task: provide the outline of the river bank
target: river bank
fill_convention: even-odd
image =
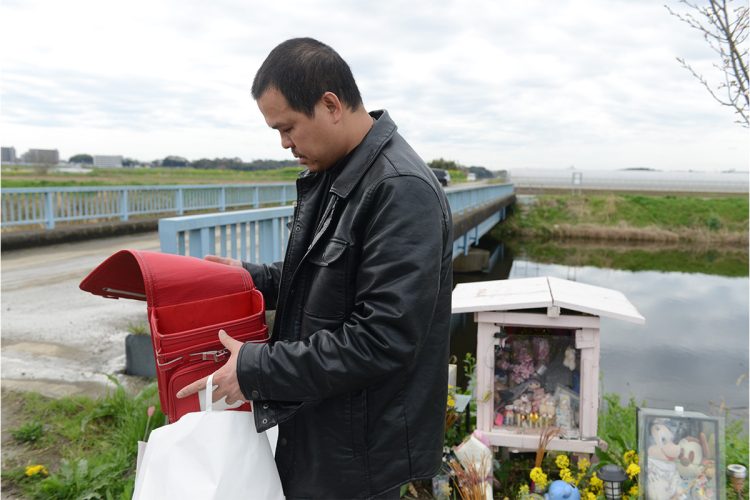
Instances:
[[[495,230],[498,239],[543,239],[665,243],[700,243],[714,245],[748,247],[748,198],[744,196],[707,197],[686,195],[674,196],[611,194],[549,195],[520,196],[513,215]]]

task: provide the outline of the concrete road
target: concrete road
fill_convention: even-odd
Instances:
[[[80,281],[100,263],[120,249],[159,250],[158,234],[154,232],[82,242],[69,243],[34,249],[3,252],[0,262],[1,290],[0,302],[1,318],[1,375],[3,388],[14,390],[33,390],[52,397],[80,394],[101,395],[111,383],[106,375],[114,375],[127,386],[138,386],[143,381],[123,375],[125,365],[124,342],[129,324],[146,324],[146,303],[141,301],[107,299],[84,292],[78,288]]]

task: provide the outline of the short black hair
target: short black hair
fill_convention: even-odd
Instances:
[[[361,96],[349,66],[337,52],[327,45],[312,38],[294,38],[281,43],[271,51],[255,75],[251,91],[253,99],[258,100],[268,88],[275,87],[286,99],[292,109],[310,116],[314,116],[314,107],[325,92],[333,92],[343,104],[354,110],[362,105]]]

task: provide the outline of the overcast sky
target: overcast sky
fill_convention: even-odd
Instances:
[[[78,153],[122,155],[148,161],[174,154],[192,159],[222,157],[289,159],[292,154],[281,149],[277,133],[267,128],[249,93],[253,75],[271,48],[287,38],[309,35],[333,46],[350,64],[368,109],[387,108],[402,134],[427,161],[439,157],[495,169],[528,167],[602,169],[649,167],[666,170],[748,170],[749,132],[735,123],[732,111],[720,106],[674,58],[682,55],[712,79],[720,77],[710,69],[715,57],[700,35],[669,14],[660,0],[462,1],[374,1],[314,0],[299,2],[231,0],[129,0],[125,2],[74,0],[2,0],[0,138],[3,146],[15,146],[18,156],[30,148],[58,149],[63,159]]]

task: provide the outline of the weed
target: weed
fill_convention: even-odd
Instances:
[[[148,325],[144,323],[131,323],[127,325],[127,330],[130,334],[137,335],[149,335],[150,331]]]
[[[49,470],[49,476],[44,478],[26,476],[23,467],[3,470],[2,479],[24,493],[26,497],[66,499],[92,498],[123,499],[131,497],[134,484],[134,468],[137,451],[137,443],[144,435],[148,419],[147,410],[149,406],[158,406],[158,395],[155,383],[148,386],[135,396],[129,395],[114,377],[110,377],[116,387],[103,398],[97,399],[74,397],[51,400],[35,394],[23,395],[23,413],[36,416],[45,423],[45,442],[60,452],[62,459],[59,464],[44,464]],[[151,422],[151,428],[158,427],[164,420],[163,414],[157,412]]]
[[[725,428],[725,434],[726,446],[725,450],[726,456],[726,464],[740,464],[748,467],[749,456],[748,435],[744,429],[743,420],[737,419],[728,423]]]
[[[717,215],[713,214],[708,217],[706,221],[706,225],[710,230],[715,231],[721,229],[722,225],[721,219],[717,216]]]
[[[602,464],[611,463],[626,467],[623,457],[627,451],[637,449],[636,423],[638,405],[632,397],[624,407],[621,403],[619,395],[610,393],[603,396],[603,403],[600,408],[598,419],[598,436],[608,444],[606,451],[597,447],[596,453]]]
[[[38,421],[34,421],[24,424],[18,428],[11,431],[11,434],[14,439],[20,443],[31,443],[36,442],[44,435],[44,427],[42,423]]]

